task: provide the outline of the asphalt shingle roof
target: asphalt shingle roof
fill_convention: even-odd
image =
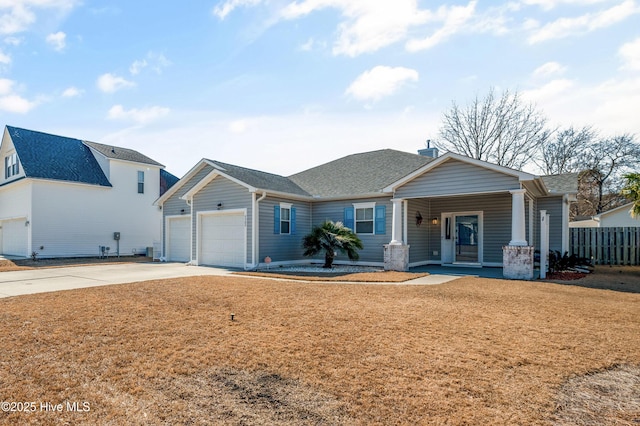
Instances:
[[[161,196],[181,179],[163,169],[160,169],[160,196]]]
[[[134,150],[93,142],[85,141],[84,143],[109,158],[140,163],[164,167],[163,165],[140,153]]]
[[[207,160],[223,169],[221,171],[230,176],[255,188],[280,192],[296,195],[309,196],[310,194],[288,178],[278,175],[246,168],[230,164],[211,160]]]
[[[324,197],[355,196],[380,192],[384,188],[429,163],[433,158],[390,149],[381,150],[350,155],[313,168],[290,176],[289,179],[313,196]]]
[[[562,174],[541,176],[544,183],[551,193],[578,193],[578,173],[565,173],[567,174]]]
[[[110,187],[111,185],[91,151],[81,140],[8,126],[6,127],[14,145],[24,172],[27,177],[78,182]]]

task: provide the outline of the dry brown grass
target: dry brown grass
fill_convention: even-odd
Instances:
[[[5,259],[0,260],[0,272],[5,272],[21,270],[26,270],[38,268],[50,268],[72,266],[84,266],[88,265],[110,263],[110,264],[117,263],[147,262],[151,262],[152,258],[141,256],[123,256],[119,258],[114,256],[106,258],[91,257],[81,258],[63,258],[41,259],[34,261],[31,259],[9,260]]]
[[[640,366],[640,295],[546,283],[464,278],[438,286],[316,284],[278,281],[237,276],[184,278],[0,299],[0,394],[3,400],[47,402],[85,401],[90,404],[90,412],[0,413],[1,424],[418,424],[550,424],[562,421],[564,403],[559,396],[573,378],[621,365]],[[639,421],[632,406],[617,414],[622,425]]]

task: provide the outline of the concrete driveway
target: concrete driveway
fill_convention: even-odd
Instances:
[[[29,270],[4,272],[0,273],[0,298],[21,295],[107,285],[160,279],[207,275],[228,275],[231,270],[209,267],[187,266],[181,263],[125,263],[123,264],[104,264],[88,266],[49,268],[41,268]]]

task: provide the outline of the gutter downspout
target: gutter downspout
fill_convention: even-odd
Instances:
[[[186,204],[190,207],[190,256],[191,258],[187,265],[193,265],[197,266],[197,261],[194,260],[193,245],[193,215],[192,198],[189,198],[185,199]]]
[[[255,191],[252,195],[252,267],[257,268],[259,264],[257,261],[258,252],[259,228],[259,202],[265,199],[267,195],[266,191],[262,191],[260,198],[256,199],[256,195]]]

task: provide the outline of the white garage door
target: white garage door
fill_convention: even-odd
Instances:
[[[240,213],[210,214],[201,216],[200,225],[200,253],[199,264],[208,265],[212,265],[243,268],[245,265],[245,243],[246,239],[245,216],[242,212]]]
[[[166,244],[167,250],[167,261],[186,262],[190,261],[190,244],[191,240],[190,231],[190,217],[169,218],[167,224],[167,240]]]
[[[2,221],[2,254],[18,256],[28,256],[27,249],[28,231],[28,227],[25,226],[26,218],[21,218],[21,219]]]

